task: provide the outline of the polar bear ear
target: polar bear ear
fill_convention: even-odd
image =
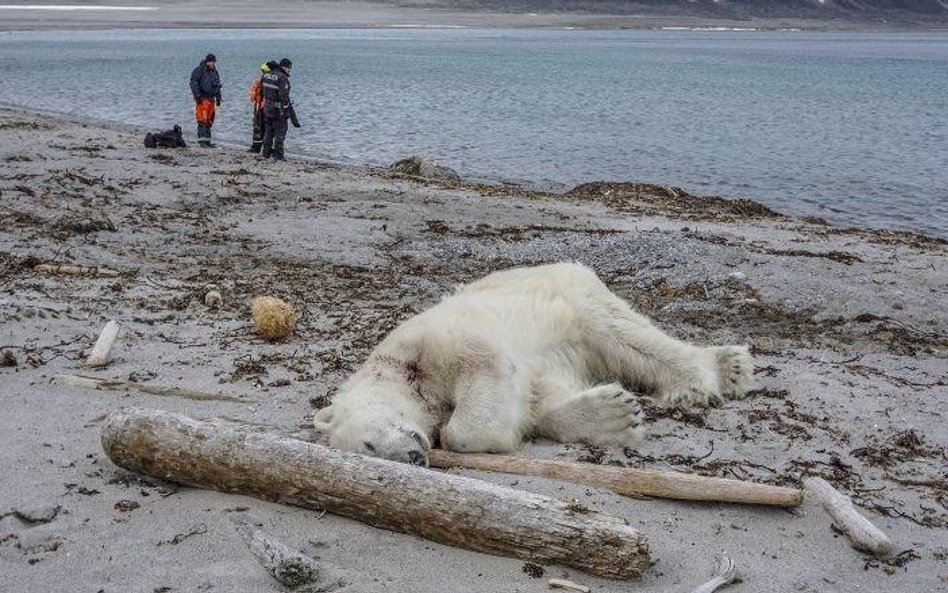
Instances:
[[[318,411],[314,417],[314,425],[317,430],[324,431],[331,429],[335,414],[332,406],[330,405]]]

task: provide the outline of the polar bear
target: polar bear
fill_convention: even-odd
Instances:
[[[393,460],[426,466],[429,447],[438,440],[443,448],[464,452],[511,452],[519,447],[524,437],[539,436],[562,442],[582,442],[602,446],[630,446],[641,438],[643,416],[637,394],[647,395],[666,405],[705,404],[722,396],[738,398],[746,394],[753,368],[747,346],[700,347],[670,337],[612,293],[590,268],[572,262],[498,271],[462,287],[430,309],[402,323],[376,347],[362,367],[339,388],[330,405],[315,414],[315,427],[328,434],[332,446]]]

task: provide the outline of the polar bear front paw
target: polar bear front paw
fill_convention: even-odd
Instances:
[[[749,346],[728,346],[714,347],[709,349],[715,357],[718,367],[719,384],[721,394],[731,399],[741,399],[747,394],[753,373],[753,361],[749,351]]]
[[[561,404],[540,418],[542,432],[551,436],[562,442],[583,442],[598,446],[630,446],[641,440],[644,435],[643,421],[644,415],[637,398],[618,384],[606,384],[587,389]]]
[[[715,388],[703,383],[677,385],[665,388],[658,391],[655,398],[658,403],[663,406],[673,407],[678,406],[682,407],[703,406],[719,403],[721,398],[721,393]]]

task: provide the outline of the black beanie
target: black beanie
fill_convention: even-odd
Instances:
[[[212,53],[208,53],[204,60],[205,63],[211,62],[215,62],[216,64],[216,56]]]
[[[288,58],[284,58],[280,61],[279,65],[284,68],[292,66],[292,62]]]

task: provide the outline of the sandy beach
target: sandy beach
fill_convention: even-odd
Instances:
[[[281,590],[237,537],[230,518],[256,523],[283,542],[319,559],[333,576],[325,590],[443,592],[546,591],[548,579],[565,577],[601,592],[688,592],[710,577],[716,554],[727,552],[744,577],[727,591],[944,591],[948,585],[948,298],[947,243],[917,235],[843,228],[775,213],[755,203],[691,196],[679,189],[629,184],[588,184],[561,195],[470,183],[442,184],[306,161],[262,162],[236,149],[145,150],[137,132],[0,110],[0,513],[0,591],[135,592]],[[325,514],[245,497],[187,488],[130,474],[111,464],[98,443],[104,417],[122,406],[148,406],[200,417],[224,417],[295,430],[309,428],[313,413],[388,331],[460,283],[500,268],[567,260],[593,266],[611,288],[674,335],[700,343],[749,343],[756,359],[752,396],[707,409],[649,409],[648,438],[638,449],[624,451],[540,442],[527,443],[522,455],[621,466],[659,468],[797,487],[803,475],[820,475],[854,499],[862,512],[893,538],[895,553],[881,560],[854,550],[811,500],[794,510],[625,498],[602,490],[542,479],[473,472],[465,475],[570,501],[621,517],[648,536],[654,563],[638,581],[609,581],[568,569],[466,551]],[[295,333],[284,343],[270,344],[255,336],[249,320],[249,300],[260,293],[283,297],[300,313]],[[239,396],[239,403],[84,389],[51,383],[60,374],[76,374]],[[110,318],[123,324],[113,363],[97,371],[83,364],[99,332]],[[118,276],[42,274],[43,262],[117,270]],[[224,307],[213,311],[202,302],[207,283],[220,286]]]

